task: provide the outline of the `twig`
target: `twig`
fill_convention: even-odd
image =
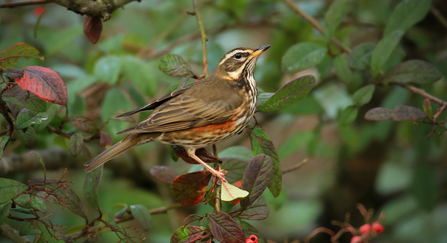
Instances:
[[[307,163],[307,159],[306,159],[301,162],[297,164],[290,168],[283,170],[282,173],[283,175],[287,173],[291,172],[298,169],[303,166],[303,165]]]
[[[44,0],[36,0],[34,1],[30,1],[16,2],[0,4],[0,8],[11,8],[23,6],[32,5],[44,4],[49,3],[48,1]]]
[[[433,6],[431,6],[430,11],[441,24],[447,29],[447,19],[442,15],[440,11]]]
[[[204,27],[200,17],[197,5],[197,0],[193,0],[194,12],[200,29],[202,46],[203,58],[203,66],[205,78],[209,76],[208,69],[207,56],[207,52],[206,45],[207,37],[205,33]]]
[[[31,241],[25,236],[20,236],[19,232],[6,223],[2,223],[4,224],[0,225],[0,234],[13,241],[13,242],[22,243],[31,243]]]
[[[291,0],[284,0],[285,3],[306,20],[312,24],[320,33],[324,35],[325,31],[322,25],[316,20],[311,16],[306,13],[297,5]],[[333,37],[332,36],[331,40],[334,44],[344,52],[346,53],[350,53],[351,49],[350,48],[343,45],[337,38]]]
[[[161,207],[150,210],[150,214],[152,215],[165,213],[169,210],[177,208],[183,206],[180,204],[175,204],[165,207]],[[120,223],[132,220],[135,218],[131,215],[130,216],[123,218],[118,218],[114,219],[115,224],[116,223]]]

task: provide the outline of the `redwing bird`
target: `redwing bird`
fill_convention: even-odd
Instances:
[[[86,172],[90,172],[104,163],[135,146],[153,141],[157,141],[168,144],[181,146],[185,148],[187,154],[205,167],[215,176],[225,181],[225,171],[217,171],[196,156],[195,150],[217,143],[241,132],[246,126],[254,115],[257,101],[257,88],[253,73],[257,59],[271,45],[265,45],[257,49],[245,48],[237,48],[229,52],[222,58],[213,74],[192,84],[174,91],[158,99],[147,105],[120,115],[118,117],[128,116],[142,111],[153,110],[147,119],[135,126],[120,132],[117,134],[128,134],[125,138],[89,161],[84,164]]]

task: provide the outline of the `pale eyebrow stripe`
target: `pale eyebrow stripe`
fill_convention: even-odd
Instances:
[[[225,58],[224,58],[220,61],[218,65],[220,65],[229,58],[233,56],[234,54],[239,53],[250,53],[253,51],[249,50],[234,50],[230,52],[225,55]]]

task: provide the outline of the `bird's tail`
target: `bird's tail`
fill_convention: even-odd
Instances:
[[[122,140],[100,154],[94,158],[90,160],[84,164],[84,170],[88,173],[92,171],[103,164],[107,162],[113,158],[125,152],[136,145],[142,140],[137,137],[139,135],[135,135],[131,134],[126,137]]]

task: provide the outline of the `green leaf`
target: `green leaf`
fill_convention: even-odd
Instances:
[[[292,105],[307,96],[314,86],[315,84],[315,77],[311,75],[307,75],[296,79],[288,83],[282,87],[259,108],[259,111],[266,112],[276,111]]]
[[[7,217],[11,208],[12,203],[7,203],[0,205],[0,225],[3,224],[3,223]]]
[[[102,176],[103,172],[103,165],[101,165],[101,166],[89,173],[87,173],[83,189],[84,197],[91,207],[92,207],[96,210],[100,209],[99,208],[98,194],[98,190]]]
[[[22,226],[20,230],[19,235],[23,236],[28,235],[37,235],[42,233],[42,231],[39,227],[35,225],[30,223],[31,222],[25,222]]]
[[[437,81],[441,79],[442,77],[441,73],[437,69],[437,68],[430,64],[421,60],[408,60],[396,66],[389,71],[384,77],[381,83],[404,83],[425,84],[429,84]]]
[[[33,94],[20,88],[19,86],[16,86],[6,92],[2,93],[2,98],[10,107],[12,103],[12,105],[17,106],[17,113],[12,112],[14,113],[12,114],[16,114],[24,108],[27,108],[32,111],[37,112],[45,112],[47,109],[47,105],[45,101]],[[16,109],[12,109],[10,110],[14,110]]]
[[[430,9],[431,4],[432,0],[402,0],[396,7],[391,15],[385,28],[384,34],[386,35],[396,30],[401,30],[405,31],[412,27],[415,24],[422,20],[426,16]]]
[[[247,208],[243,208],[241,204],[236,204],[231,210],[230,215],[233,217],[237,217],[241,219],[252,220],[262,220],[267,218],[269,214],[269,207],[268,209],[266,202],[261,198],[259,198],[251,204]]]
[[[44,112],[37,113],[25,108],[21,110],[17,117],[16,124],[16,129],[23,129],[28,127],[34,124],[40,124],[44,121],[49,119],[47,114],[48,113]]]
[[[398,44],[405,32],[401,30],[396,30],[392,32],[391,32],[383,37],[379,42],[373,52],[371,59],[371,70],[374,77],[376,77],[379,73],[381,69],[389,58]]]
[[[0,204],[6,203],[7,202],[21,193],[27,190],[28,188],[29,187],[24,184],[14,180],[4,178],[0,178]]]
[[[175,198],[178,202],[184,206],[188,206],[196,204],[201,200],[211,178],[211,173],[207,171],[196,171],[198,172],[189,173],[185,175],[182,175],[176,178],[173,183],[171,188]]]
[[[20,195],[20,196],[14,199],[14,201],[18,206],[29,209],[34,209],[42,212],[45,213],[47,209],[47,207],[44,200],[38,196],[43,196],[39,194],[37,196],[35,195],[30,196],[29,194],[23,194],[25,195]]]
[[[339,115],[337,120],[341,126],[345,126],[350,124],[354,121],[357,116],[358,112],[358,108],[352,105],[350,105],[343,109],[343,110]]]
[[[421,208],[428,211],[433,209],[438,203],[439,199],[440,187],[439,183],[436,169],[426,163],[422,162],[418,163],[414,169],[414,174],[412,179],[411,192],[417,203]]]
[[[423,105],[423,109],[425,113],[428,117],[432,117],[433,113],[432,115],[432,108],[431,103],[429,99],[430,98],[426,98],[425,100],[424,98]]]
[[[187,225],[183,226],[180,226],[175,232],[171,238],[170,243],[179,243],[190,242],[197,238],[202,236],[205,232],[207,228],[199,226]]]
[[[232,185],[227,182],[224,182],[221,186],[221,192],[220,196],[222,201],[228,202],[232,202],[245,198],[249,195],[249,192],[238,188],[238,187]]]
[[[283,113],[295,115],[304,115],[323,114],[324,110],[319,101],[312,95],[307,95],[309,96],[304,97],[301,101],[283,109],[279,112]]]
[[[279,147],[278,152],[279,158],[283,159],[286,158],[291,155],[295,152],[306,147],[311,140],[313,136],[313,132],[304,130],[306,131],[301,131],[296,133],[291,136]]]
[[[80,216],[86,219],[88,217],[83,210],[81,200],[73,190],[66,184],[62,187],[57,184],[58,180],[52,179],[46,179],[45,181],[53,184],[47,184],[43,185],[42,191],[45,191],[45,188],[50,190],[54,193],[59,197],[59,201],[55,200],[51,202],[60,204],[79,216]],[[42,178],[33,178],[31,181],[35,184],[42,184],[45,180]]]
[[[244,174],[242,186],[242,189],[249,192],[249,196],[241,200],[240,204],[242,210],[246,208],[259,198],[269,184],[272,178],[272,160],[267,155],[263,154],[259,154],[254,157],[250,162],[247,167]]]
[[[7,142],[9,141],[10,137],[8,136],[1,136],[0,139],[0,159],[1,159],[3,154],[4,148]]]
[[[48,106],[46,112],[48,116],[48,118],[47,120],[43,120],[40,124],[34,124],[34,128],[36,132],[39,132],[46,128],[54,118],[60,106],[56,104],[52,104],[48,103]]]
[[[118,87],[114,87],[108,91],[102,103],[101,108],[101,120],[103,123],[108,121],[113,115],[117,110],[131,110],[132,108],[131,102],[130,102]],[[113,135],[127,128],[127,124],[126,123],[114,120],[111,120],[106,127],[108,133]]]
[[[113,85],[117,83],[120,71],[121,71],[122,65],[120,57],[112,55],[108,55],[108,56],[103,57],[96,62],[94,68],[94,73],[95,77],[101,81],[103,81],[111,85]]]
[[[335,30],[343,20],[351,9],[353,5],[354,0],[337,0],[333,1],[326,14],[325,15],[325,24],[327,31],[326,35],[326,39],[329,40],[332,36],[334,34]]]
[[[248,223],[244,221],[242,221],[242,226],[244,233],[244,234],[247,239],[252,235],[256,235],[257,237],[258,243],[266,243],[266,241],[263,236],[259,233],[255,227]]]
[[[148,63],[136,57],[132,56],[126,56],[123,60],[122,69],[123,67],[123,73],[125,77],[129,78],[142,93],[147,96],[152,97],[156,94],[157,90],[157,82],[155,74],[155,69]]]
[[[76,157],[82,152],[84,145],[84,140],[82,134],[78,133],[74,133],[70,138],[69,143],[70,152],[72,155],[72,156]]]
[[[213,212],[209,214],[207,218],[208,220],[208,224],[210,231],[216,240],[220,242],[231,243],[245,243],[245,237],[242,230],[234,219],[229,215],[221,211],[219,212]]]
[[[282,58],[282,62],[281,66],[284,73],[294,73],[298,72],[314,67],[320,63],[323,59],[327,51],[327,49],[319,44],[303,42],[304,43],[299,43],[289,48],[286,52]]]
[[[282,173],[278,155],[274,146],[271,140],[265,132],[259,127],[255,127],[252,125],[247,126],[250,130],[250,136],[252,145],[253,155],[264,154],[269,156],[272,161],[272,178],[269,183],[268,187],[270,191],[275,198],[280,194],[282,186]]]
[[[45,58],[38,56],[39,52],[37,49],[30,45],[22,42],[8,48],[4,50],[0,53],[0,68],[4,69],[5,70],[9,68],[15,68],[15,65],[19,59],[23,57],[27,59],[32,58],[38,58],[42,60]]]
[[[169,54],[165,56],[160,60],[159,68],[160,70],[169,76],[180,77],[184,77],[188,76],[192,74],[191,67],[187,61],[181,56],[177,54]]]
[[[375,85],[367,85],[357,90],[353,95],[353,101],[354,105],[359,106],[365,105],[365,104],[369,103],[372,98],[373,95],[375,90]]]
[[[260,107],[270,98],[274,95],[274,93],[270,93],[264,92],[263,93],[259,93],[257,99],[256,108],[258,111]]]
[[[347,60],[345,55],[338,55],[334,60],[334,67],[336,75],[346,84],[348,84],[351,82],[352,78],[352,73],[350,69],[349,68]]]
[[[372,54],[375,48],[375,45],[368,43],[362,43],[352,49],[347,58],[348,64],[354,69],[361,70],[365,70],[369,68],[370,67]]]
[[[132,216],[133,216],[142,227],[145,231],[148,231],[150,228],[152,224],[152,220],[150,211],[145,207],[142,205],[131,205],[130,208]]]
[[[245,170],[248,164],[253,157],[253,152],[246,148],[241,146],[235,146],[226,149],[218,154],[223,161],[222,164],[222,168],[226,170],[228,173],[225,178],[230,183],[234,183],[242,180]]]

